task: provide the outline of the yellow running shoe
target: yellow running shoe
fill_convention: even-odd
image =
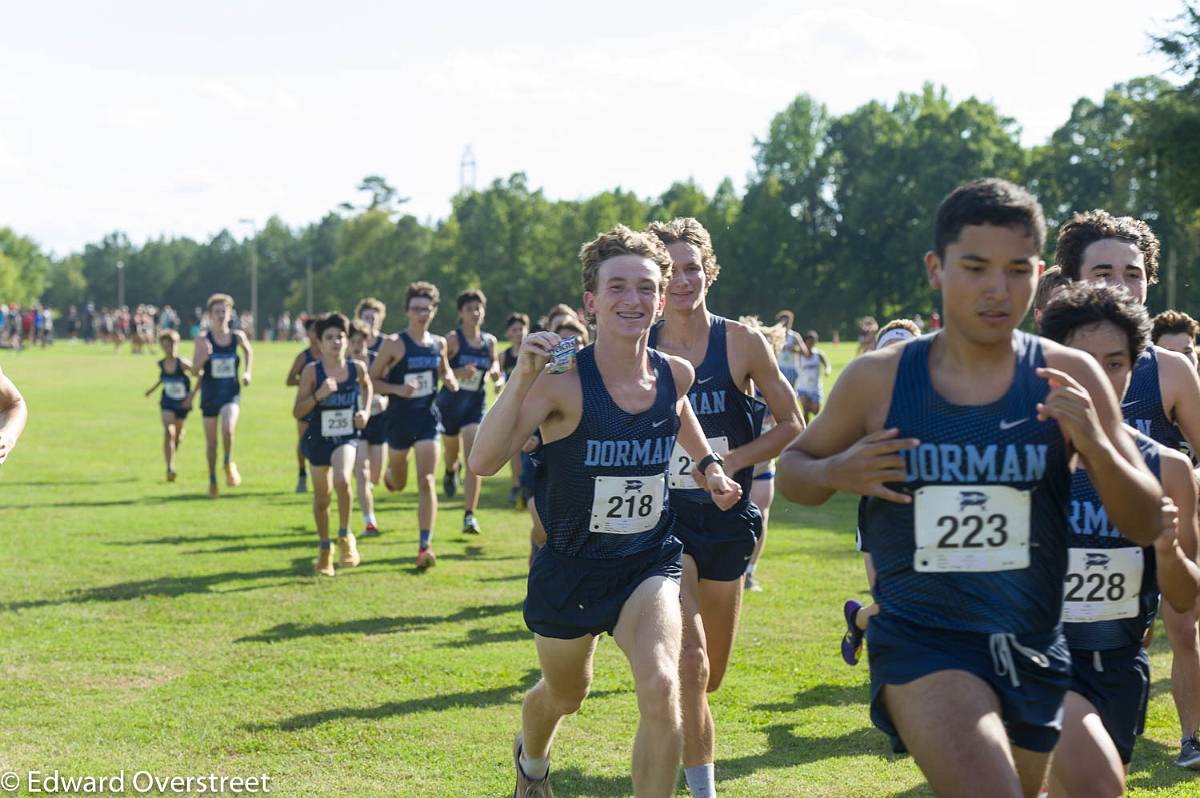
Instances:
[[[340,552],[340,560],[339,565],[343,567],[353,567],[358,565],[360,561],[360,556],[357,550],[355,536],[351,533],[344,536],[338,536],[338,544]]]

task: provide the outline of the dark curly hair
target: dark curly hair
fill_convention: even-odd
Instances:
[[[1077,282],[1069,285],[1050,302],[1042,312],[1039,329],[1042,336],[1063,344],[1081,327],[1107,322],[1117,326],[1127,337],[1131,360],[1136,358],[1150,343],[1151,324],[1144,306],[1124,290],[1087,282]]]
[[[1143,256],[1148,286],[1157,282],[1160,246],[1157,237],[1144,221],[1127,216],[1117,217],[1101,209],[1094,209],[1074,216],[1060,228],[1055,255],[1055,263],[1060,266],[1069,279],[1079,280],[1085,252],[1088,246],[1100,240],[1117,239],[1135,244]]]
[[[1194,340],[1200,333],[1200,323],[1184,312],[1173,310],[1166,310],[1155,316],[1152,321],[1151,339],[1156,343],[1162,335],[1184,333]]]

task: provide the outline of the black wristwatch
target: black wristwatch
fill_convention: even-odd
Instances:
[[[707,467],[714,463],[719,464],[723,466],[724,462],[723,458],[718,454],[713,452],[703,458],[699,463],[697,467],[702,476],[707,476],[706,471]]]

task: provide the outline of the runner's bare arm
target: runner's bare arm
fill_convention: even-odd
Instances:
[[[381,347],[371,370],[371,377],[374,390],[381,395],[395,395],[404,398],[412,393],[412,388],[402,383],[398,384],[390,383],[384,379],[392,367],[404,358],[405,350],[404,341],[396,337],[385,341]]]
[[[1183,435],[1194,451],[1200,452],[1200,378],[1188,359],[1180,354],[1159,348],[1156,353],[1158,358],[1160,371],[1160,384],[1166,383],[1172,403],[1173,413],[1167,414],[1179,427]]]
[[[1197,593],[1200,588],[1200,568],[1195,561],[1197,537],[1196,526],[1196,488],[1190,462],[1186,456],[1178,452],[1163,449],[1161,456],[1161,474],[1164,491],[1177,508],[1177,525],[1174,530],[1169,528],[1163,531],[1155,541],[1157,580],[1163,597],[1178,612],[1186,612],[1195,606]]]
[[[244,352],[245,358],[243,366],[242,382],[245,387],[251,383],[252,373],[253,350],[249,338],[244,331],[238,330],[235,334],[238,344]]]
[[[1133,440],[1125,431],[1117,400],[1111,386],[1094,359],[1085,353],[1043,340],[1047,366],[1037,373],[1050,381],[1051,391],[1037,409],[1039,419],[1052,418],[1057,421],[1066,439],[1084,461],[1088,474],[1113,524],[1130,539],[1144,546],[1151,545],[1161,530],[1158,520],[1161,508],[1162,489],[1147,467]]]
[[[194,341],[194,351],[193,362],[191,370],[194,376],[201,377],[210,353],[210,348],[205,337],[199,335]]]
[[[297,392],[292,415],[298,420],[304,420],[316,407],[318,399],[315,393],[316,385],[315,386],[316,373],[315,364],[310,364],[302,370],[297,387]]]
[[[148,397],[158,388],[162,381],[161,377],[145,392],[144,397]]]
[[[286,386],[295,386],[299,384],[299,380],[300,374],[306,364],[305,361],[304,352],[300,352],[294,359],[285,382]]]
[[[732,343],[748,354],[749,377],[761,393],[776,421],[776,426],[764,434],[733,450],[726,456],[725,472],[735,474],[742,469],[775,458],[803,430],[804,425],[792,387],[780,371],[772,349],[760,331],[730,323],[728,327]]]
[[[359,429],[365,428],[370,419],[370,410],[373,399],[373,388],[365,362],[358,360],[352,360],[355,369],[360,389],[361,400],[359,409],[355,411],[355,426]]]
[[[507,386],[484,416],[476,432],[476,438],[468,459],[471,472],[490,477],[508,463],[540,425],[558,411],[557,385],[577,378],[577,374],[548,375],[545,371],[551,349],[559,342],[560,337],[551,332],[540,332],[526,337],[522,344],[518,360]]]
[[[28,417],[28,406],[20,392],[12,381],[0,370],[0,464],[6,459],[25,429]]]
[[[898,430],[878,429],[879,424],[868,420],[868,403],[886,402],[903,347],[892,347],[881,351],[867,353],[850,362],[834,385],[825,408],[781,455],[778,462],[776,482],[785,497],[800,504],[821,505],[836,491],[875,496],[900,503],[911,503],[911,497],[885,487],[885,483],[905,481],[905,464],[900,452],[920,444],[916,439],[897,437]]]
[[[448,349],[445,339],[441,339],[442,344],[439,348],[441,356],[439,366],[439,373],[444,384],[447,389],[452,392],[456,392],[460,389],[455,370],[451,369],[449,364]]]

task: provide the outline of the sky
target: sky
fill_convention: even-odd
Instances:
[[[650,197],[690,177],[709,193],[727,176],[741,189],[752,166],[754,142],[797,94],[809,93],[836,114],[934,82],[946,86],[955,100],[978,96],[1019,122],[1027,146],[1045,141],[1081,95],[1097,99],[1113,84],[1143,74],[1164,74],[1166,63],[1149,51],[1148,33],[1163,31],[1183,8],[1180,0],[1094,1],[1085,5],[1050,1],[880,0],[651,3],[647,2],[346,2],[336,5],[305,0],[188,4],[119,0],[108,3],[0,0],[5,35],[0,47],[0,227],[9,226],[60,257],[119,229],[134,242],[183,234],[203,241],[226,227],[242,238],[275,214],[294,227],[315,221],[342,202],[359,199],[355,188],[364,175],[381,174],[409,200],[404,209],[425,221],[445,217],[460,183],[460,163],[467,146],[474,155],[476,188],[521,170],[551,198],[579,198],[618,186]]]

